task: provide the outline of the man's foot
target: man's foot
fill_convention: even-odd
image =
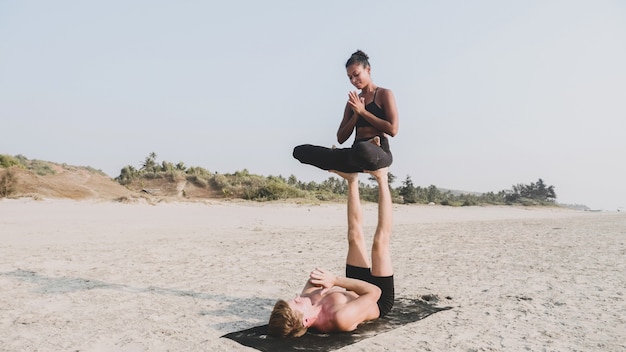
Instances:
[[[382,181],[386,183],[387,181],[389,167],[385,167],[376,170],[370,171],[364,171],[364,172],[369,174],[376,178],[377,181],[380,185]]]
[[[329,171],[338,175],[345,179],[345,180],[349,182],[358,181],[358,173],[348,173],[335,170],[329,170]]]
[[[376,145],[380,147],[381,145],[380,141],[380,137],[378,136],[374,136],[374,137],[368,140],[368,142],[369,142]]]

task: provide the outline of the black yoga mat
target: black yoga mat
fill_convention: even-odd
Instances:
[[[391,311],[388,315],[380,319],[361,324],[355,331],[339,333],[320,333],[310,330],[300,338],[278,338],[267,335],[267,324],[227,334],[221,337],[230,339],[243,345],[262,351],[304,351],[319,352],[332,351],[363,340],[395,329],[404,325],[421,320],[439,311],[451,309],[453,307],[437,307],[419,299],[397,298]]]

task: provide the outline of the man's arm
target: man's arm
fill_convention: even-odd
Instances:
[[[320,287],[319,286],[315,286],[311,281],[311,279],[308,279],[302,290],[302,293],[299,294],[303,295],[309,293],[310,293],[316,289]]]
[[[342,331],[353,331],[361,322],[378,318],[380,313],[377,304],[376,304],[381,295],[381,291],[379,287],[364,281],[356,279],[336,276],[329,272],[316,268],[311,274],[309,281],[314,285],[322,286],[326,289],[336,286],[344,288],[349,291],[355,292],[358,296],[357,298],[348,302],[337,311],[335,316],[337,328]]]
[[[362,280],[344,277],[335,276],[335,281],[334,286],[342,287],[349,291],[352,291],[356,293],[361,297],[365,296],[370,297],[376,302],[380,298],[381,292],[380,288],[374,285]]]

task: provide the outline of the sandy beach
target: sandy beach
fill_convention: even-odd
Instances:
[[[291,298],[302,287],[309,271],[318,265],[341,274],[345,263],[346,205],[335,204],[258,203],[221,201],[189,203],[127,204],[105,201],[6,199],[0,201],[0,351],[255,351],[219,336],[265,323],[276,298]],[[626,351],[626,213],[584,212],[554,208],[405,206],[394,204],[394,229],[392,244],[397,297],[439,296],[439,305],[454,307],[425,319],[340,349],[346,351]],[[369,242],[376,222],[376,204],[363,204]]]

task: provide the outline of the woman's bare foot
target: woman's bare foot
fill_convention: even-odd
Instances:
[[[358,181],[358,173],[348,173],[335,170],[330,170],[328,171],[338,175],[345,179],[346,181],[350,182],[354,181]]]
[[[376,145],[380,147],[381,145],[380,141],[380,137],[379,136],[375,136],[368,140],[368,142],[369,142]]]

